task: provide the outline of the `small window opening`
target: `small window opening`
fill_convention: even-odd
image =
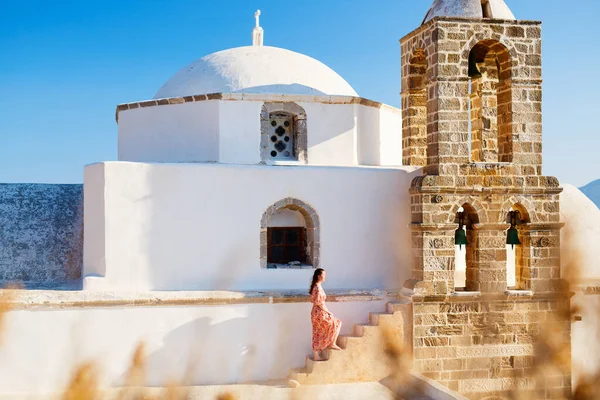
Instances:
[[[454,288],[455,291],[479,291],[479,280],[476,257],[477,257],[476,250],[478,246],[476,237],[473,225],[478,223],[478,217],[476,211],[468,202],[458,209],[454,222],[458,225],[455,234],[455,255]]]
[[[455,243],[455,269],[454,280],[455,290],[460,291],[464,291],[466,287],[466,273],[467,265],[466,263],[467,245],[461,245]],[[460,207],[457,213],[457,218],[459,221],[459,229],[463,229],[466,238],[466,227],[464,224],[464,211],[463,207]]]
[[[271,113],[269,116],[270,129],[269,130],[269,154],[272,160],[296,160],[297,158],[295,147],[295,143],[294,120],[293,116],[285,113]]]
[[[300,227],[275,227],[267,229],[267,247],[268,245],[267,262],[270,264],[278,264],[301,265],[307,263],[306,250],[306,228]]]
[[[506,267],[507,289],[511,290],[520,289],[524,289],[522,282],[523,280],[524,267],[523,262],[523,250],[518,236],[512,236],[510,232],[512,228],[517,229],[518,232],[518,225],[521,224],[521,215],[519,211],[512,206],[507,217],[507,221],[512,225],[507,232],[507,239],[506,250],[507,254],[506,259]],[[509,244],[509,242],[514,242],[513,244]]]
[[[273,214],[269,219],[267,229],[267,267],[276,268],[280,266],[284,266],[295,267],[309,265],[308,236],[305,217],[298,210],[280,209]]]

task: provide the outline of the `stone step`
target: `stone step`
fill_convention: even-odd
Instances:
[[[378,381],[389,375],[391,371],[385,362],[382,362],[383,358],[383,354],[378,354],[379,351],[372,352],[368,349],[372,341],[367,337],[347,337],[351,343],[356,340],[356,346],[350,346],[349,350],[332,351],[329,360],[321,362],[315,362],[311,360],[307,360],[307,369],[311,372],[305,375],[301,373],[293,376],[294,380],[304,385],[309,385],[333,383],[345,383],[367,381]]]
[[[370,325],[356,324],[354,327],[354,336],[361,337],[369,336],[370,337],[374,336],[379,334],[379,327],[376,325]]]
[[[355,344],[362,339],[362,337],[353,335],[347,335],[345,336],[340,336],[339,341],[339,346],[346,350],[351,350],[353,342]]]
[[[305,368],[307,373],[312,373],[315,363],[318,363],[311,358],[312,357],[307,357],[305,363]]]
[[[291,368],[290,371],[290,375],[289,373],[290,379],[291,379],[297,380],[294,378],[297,376],[304,376],[310,374],[310,373],[306,367],[301,367],[303,368]]]
[[[301,384],[305,384],[309,378],[310,374],[310,372],[306,372],[304,368],[300,369],[292,369],[290,372],[289,376],[289,380],[297,381],[297,382]]]
[[[379,326],[384,322],[389,322],[394,318],[393,313],[389,313],[385,312],[387,313],[370,313],[369,316],[369,320],[370,324],[375,326]]]
[[[340,335],[338,338],[338,344],[341,348],[346,349],[347,347],[347,340],[348,336],[344,335]]]
[[[392,302],[388,302],[386,305],[386,311],[391,314],[395,312],[401,311],[406,309],[406,307],[408,307],[411,302],[409,301],[396,301]]]
[[[379,325],[379,320],[380,316],[385,315],[390,315],[386,312],[382,313],[383,312],[370,312],[369,315],[369,323],[372,325]]]
[[[352,335],[341,335],[338,339],[338,345],[345,350],[337,351],[326,351],[323,355],[324,361],[314,362],[311,357],[307,357],[305,368],[293,371],[290,375],[291,379],[303,385],[309,385],[331,383],[340,383],[366,381],[378,381],[391,373],[389,366],[381,362],[383,356],[381,342],[382,323],[398,329],[397,325],[402,323],[403,317],[393,313],[400,312],[406,313],[411,303],[410,299],[400,299],[400,301],[386,303],[386,312],[369,312],[369,324],[354,324]]]

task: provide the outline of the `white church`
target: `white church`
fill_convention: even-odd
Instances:
[[[82,291],[22,291],[7,318],[0,354],[0,394],[31,394],[61,391],[76,366],[91,359],[99,364],[105,386],[120,386],[136,343],[144,342],[148,352],[148,386],[159,386],[183,377],[192,363],[198,371],[189,383],[197,385],[286,380],[291,369],[303,367],[311,349],[310,301],[306,291],[315,268],[326,268],[330,310],[343,321],[342,335],[354,335],[355,324],[369,326],[372,314],[390,312],[389,303],[406,294],[405,282],[412,278],[413,244],[411,233],[411,181],[423,174],[422,167],[403,165],[402,110],[361,97],[344,78],[318,60],[291,50],[269,46],[256,12],[251,45],[223,50],[200,58],[173,75],[151,99],[117,106],[118,160],[84,166],[84,198]],[[568,264],[570,252],[591,262],[600,258],[599,249],[584,245],[592,238],[600,239],[600,211],[575,188],[564,184],[560,211],[572,234],[563,243],[563,265]],[[436,0],[424,22],[443,17],[516,20],[503,0],[489,0],[488,16],[470,8],[472,1]],[[600,352],[600,343],[588,343],[587,350],[573,343],[573,359],[592,370],[600,361],[586,358],[591,345]],[[583,321],[573,323],[573,340],[588,340],[597,328],[584,314]],[[585,270],[581,280],[599,281],[600,264]],[[464,252],[457,251],[456,277],[465,280]],[[598,300],[578,293],[584,305]]]
[[[406,235],[399,234],[408,221],[409,206],[401,200],[415,168],[402,167],[401,112],[396,108],[360,98],[348,82],[320,61],[286,49],[264,46],[257,12],[252,46],[229,49],[205,56],[179,71],[159,89],[153,100],[121,105],[117,108],[119,160],[85,167],[85,231],[84,290],[256,290],[305,289],[315,267],[324,267],[331,273],[331,289],[376,288],[395,287],[406,278],[396,266],[410,262],[410,251],[390,251],[409,247]]]

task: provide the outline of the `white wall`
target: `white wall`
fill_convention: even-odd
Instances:
[[[221,384],[286,378],[290,368],[302,367],[306,356],[311,353],[311,340],[310,303],[292,303],[288,304],[255,304],[220,306],[99,308],[12,311],[7,316],[0,347],[0,394],[61,392],[77,366],[91,360],[100,368],[102,385],[121,385],[135,347],[141,340],[146,344],[148,386],[164,385],[183,379],[188,365],[196,367],[191,384]],[[343,321],[343,333],[349,333],[354,323],[367,323],[369,312],[384,312],[385,301],[329,303],[330,310]]]
[[[87,261],[83,265],[82,276],[97,276],[104,277],[106,272],[105,220],[104,216],[105,202],[104,192],[105,186],[105,177],[104,164],[100,163],[90,165],[84,169],[84,185],[84,235],[83,252]]]
[[[139,108],[121,111],[119,115],[119,160],[141,162],[198,162],[213,161],[236,164],[260,164],[260,111],[264,103],[260,101],[241,101],[213,100]],[[363,165],[400,165],[402,160],[401,137],[401,114],[392,108],[378,108],[355,104],[333,104],[316,101],[297,101],[298,105],[305,109],[307,117],[308,145],[308,163],[314,165],[350,166]]]
[[[561,271],[563,277],[582,282],[593,280],[600,281],[600,240],[600,209],[586,196],[577,188],[566,183],[560,196],[561,218],[566,225],[561,231]]]
[[[398,110],[386,108],[381,108],[380,110],[380,143],[379,150],[380,154],[379,165],[402,165],[402,115]]]
[[[581,321],[572,321],[572,336],[571,340],[572,348],[572,369],[573,385],[575,386],[582,377],[594,377],[600,370],[600,320],[599,316],[600,306],[600,294],[584,294],[581,290],[577,290],[571,300],[571,306],[575,316],[581,316]]]
[[[297,103],[307,111],[308,160],[309,164],[318,165],[331,165],[346,166],[357,165],[357,135],[356,131],[357,127],[355,107],[351,104]]]
[[[203,101],[199,102],[138,108],[119,112],[118,127],[118,160],[150,162],[188,162],[219,161],[219,101]]]
[[[572,185],[564,184],[564,189],[560,196],[561,216],[566,225],[561,231],[561,276],[578,285],[578,289],[600,285],[600,211],[597,206],[578,189]],[[582,375],[596,373],[600,368],[600,321],[598,317],[600,308],[600,294],[583,294],[580,290],[576,290],[576,294],[572,299],[572,306],[576,310],[575,315],[580,315],[583,319],[572,323],[572,344],[573,378],[575,384]]]
[[[221,101],[219,104],[219,132],[220,148],[219,161],[223,163],[256,164],[261,163],[260,146],[261,133],[260,117],[262,102]]]
[[[304,289],[312,270],[271,270],[260,268],[260,221],[267,208],[279,200],[289,197],[297,198],[311,205],[318,213],[320,220],[321,266],[327,269],[331,288],[340,289],[399,288],[408,277],[411,267],[410,216],[408,190],[414,173],[407,169],[256,166],[240,166],[216,164],[152,164],[109,162],[86,166],[86,189],[89,193],[104,193],[104,232],[91,232],[91,227],[85,225],[84,288],[102,290],[222,290]],[[88,265],[95,265],[101,243],[104,237],[106,270],[100,278],[90,278]],[[85,210],[102,210],[101,197],[85,196]],[[87,170],[104,168],[104,190],[87,187],[103,184],[102,180],[87,180],[93,174]]]
[[[385,107],[379,108],[369,107],[361,105],[356,105],[357,119],[358,124],[357,128],[358,134],[358,163],[362,165],[402,165],[402,120],[401,113],[397,110]]]

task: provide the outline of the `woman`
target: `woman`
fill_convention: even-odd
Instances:
[[[312,345],[314,354],[313,361],[322,361],[321,352],[327,349],[342,350],[336,344],[341,328],[341,321],[333,316],[333,315],[327,308],[325,304],[326,295],[321,286],[326,277],[326,272],[321,268],[317,268],[314,273],[309,292],[313,305],[311,313],[312,331]]]

